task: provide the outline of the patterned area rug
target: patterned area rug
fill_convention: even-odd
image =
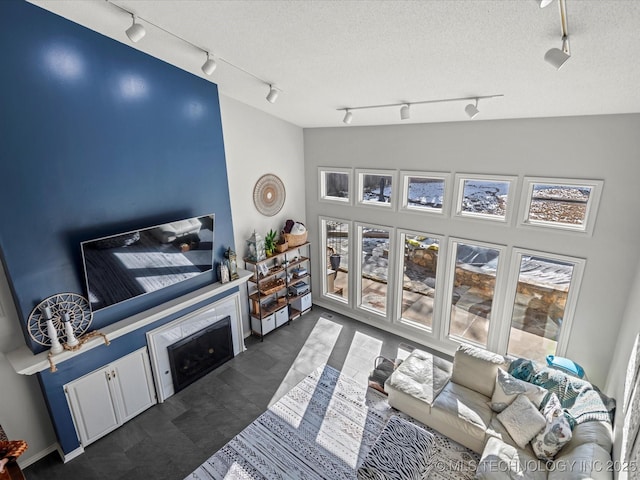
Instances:
[[[193,472],[186,479],[325,479],[330,480],[355,479],[357,471],[388,420],[395,414],[423,428],[434,437],[431,474],[427,478],[437,480],[461,480],[473,478],[479,458],[475,453],[390,407],[384,395],[357,382],[329,366],[324,366],[313,372]]]

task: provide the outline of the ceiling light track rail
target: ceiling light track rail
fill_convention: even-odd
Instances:
[[[266,98],[269,103],[274,103],[278,97],[279,93],[283,93],[283,90],[275,86],[273,82],[268,81],[222,57],[214,55],[210,50],[196,44],[170,31],[156,23],[152,22],[117,4],[110,0],[104,0],[109,4],[132,17],[133,24],[125,31],[130,40],[135,43],[142,39],[147,34],[144,26],[135,20],[140,20],[198,50],[202,51],[207,56],[201,68],[206,75],[212,75],[217,67],[216,59],[221,62],[255,79],[269,88]]]

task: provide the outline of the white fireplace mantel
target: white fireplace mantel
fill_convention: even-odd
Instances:
[[[238,269],[239,278],[224,284],[217,282],[199,289],[195,291],[104,327],[100,329],[100,333],[105,334],[110,341],[199,303],[245,283],[253,273],[243,269]],[[27,345],[25,345],[7,354],[7,358],[17,374],[32,375],[50,368],[50,364],[47,351],[34,355]],[[104,344],[103,338],[99,336],[90,339],[78,350],[73,351],[67,350],[53,356],[52,360],[55,364],[59,364]]]

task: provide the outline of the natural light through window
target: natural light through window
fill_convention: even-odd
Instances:
[[[511,197],[510,193],[515,182],[516,177],[495,176],[495,177],[480,175],[476,176],[456,175],[456,215],[506,222],[509,218],[512,207]]]
[[[319,172],[320,186],[319,184],[320,200],[344,203],[350,203],[351,198],[350,195],[351,170],[342,168],[327,168],[321,167]]]
[[[349,256],[350,239],[349,234],[350,226],[349,222],[333,219],[328,219],[322,218],[321,225],[323,236],[324,247],[323,249],[326,253],[326,275],[323,279],[323,294],[337,301],[348,302]]]
[[[442,174],[433,174],[413,172],[401,172],[402,178],[402,209],[417,212],[442,214],[445,201],[445,190],[448,177]]]
[[[440,239],[431,237],[427,234],[418,233],[402,232],[400,236],[401,242],[404,246],[401,268],[402,281],[401,288],[401,321],[412,327],[431,330],[433,326],[433,318],[435,303],[436,277],[440,247]]]
[[[453,241],[451,251],[455,253],[455,264],[452,277],[450,295],[450,311],[449,336],[459,340],[487,346],[489,327],[493,312],[493,305],[500,254],[500,249],[484,245]]]
[[[390,244],[390,231],[381,227],[365,226],[360,226],[360,267],[361,271],[359,307],[386,317],[387,306]]]
[[[572,307],[569,296],[575,279],[577,261],[531,252],[517,250],[516,255],[519,260],[519,269],[511,316],[511,325],[507,353],[544,362],[547,355],[556,354],[561,331],[569,328],[565,319],[567,309]]]
[[[358,202],[361,204],[378,206],[388,208],[392,208],[394,182],[392,173],[385,171],[358,171]]]

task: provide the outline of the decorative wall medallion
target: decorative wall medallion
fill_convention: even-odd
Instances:
[[[266,216],[272,216],[278,213],[284,205],[286,194],[284,184],[276,175],[270,174],[266,174],[259,178],[254,187],[253,196],[255,207],[261,213]]]
[[[50,346],[52,341],[50,334],[47,330],[46,320],[51,319],[60,340],[67,340],[67,335],[64,323],[65,320],[69,322],[75,336],[78,337],[85,333],[89,327],[93,316],[87,299],[80,295],[73,293],[62,293],[48,297],[35,307],[28,319],[28,328],[31,338],[36,342],[42,345]]]

